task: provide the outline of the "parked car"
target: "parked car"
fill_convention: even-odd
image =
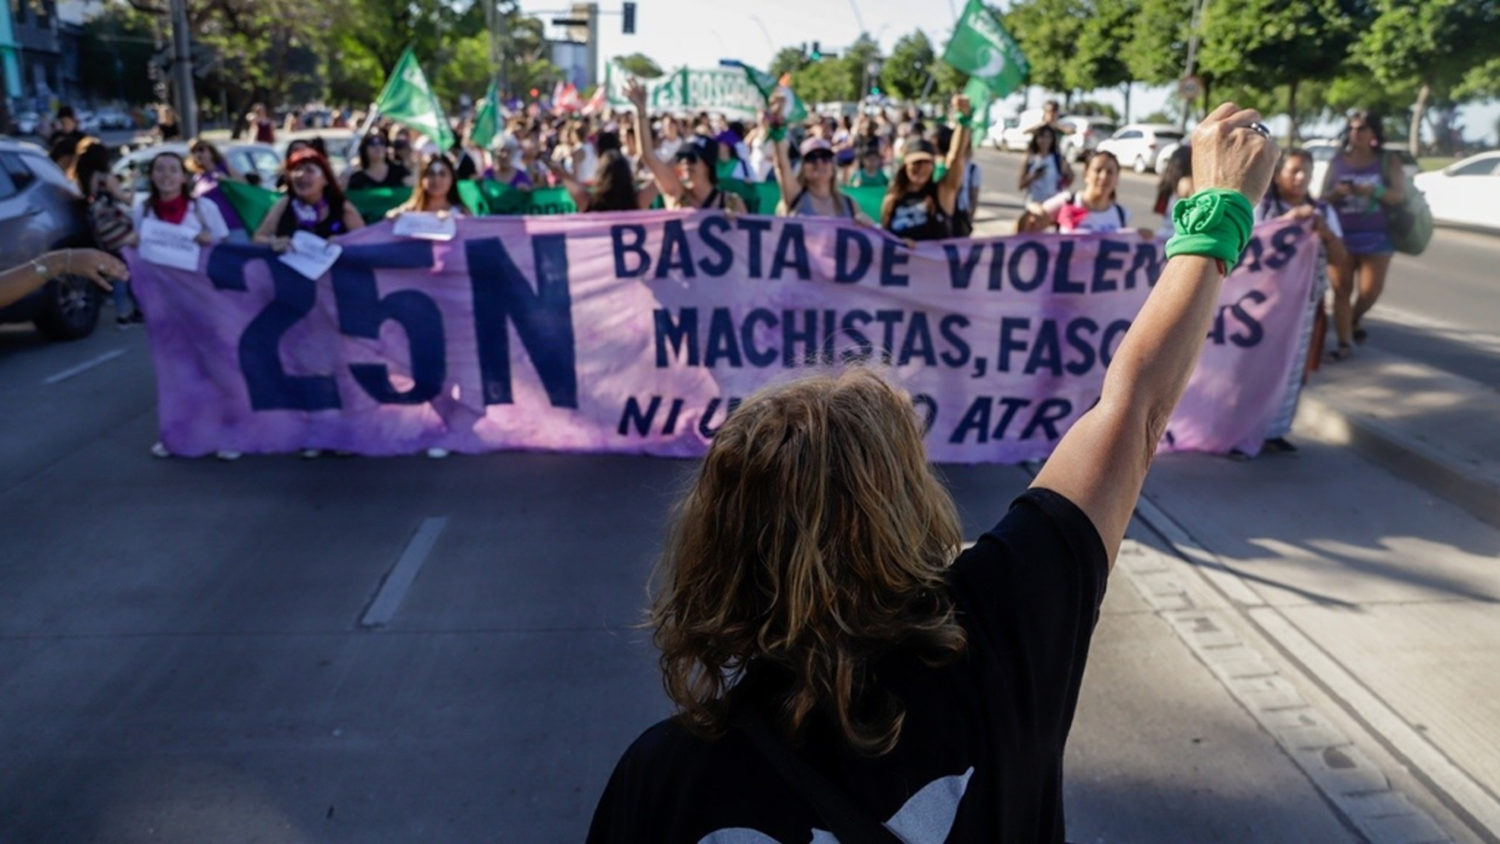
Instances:
[[[83,132],[87,135],[97,135],[102,127],[97,115],[93,112],[89,110],[84,109],[76,111],[75,115],[78,125],[79,130]]]
[[[1475,155],[1457,162],[1442,170],[1417,174],[1413,180],[1414,185],[1424,193],[1435,221],[1454,225],[1471,226],[1500,231],[1500,204],[1495,199],[1500,196],[1500,150]]]
[[[1096,149],[1113,153],[1123,167],[1131,167],[1136,173],[1156,172],[1161,159],[1161,153],[1167,145],[1181,143],[1186,134],[1176,126],[1164,124],[1133,123],[1120,127],[1111,137],[1100,142]]]
[[[1330,163],[1342,145],[1342,141],[1335,139],[1313,139],[1305,142],[1303,146],[1313,156],[1313,169],[1310,176],[1309,193],[1314,199],[1321,198],[1323,183]],[[1414,178],[1420,171],[1420,167],[1415,159],[1405,150],[1386,146],[1383,150],[1394,152],[1400,159],[1408,179]]]
[[[40,114],[34,111],[27,111],[16,114],[15,121],[15,132],[19,135],[36,135],[42,122],[42,118]]]
[[[1023,110],[1014,123],[1002,131],[999,144],[997,148],[1009,151],[1026,151],[1030,145],[1031,134],[1028,130],[1042,123],[1044,118],[1042,108]]]
[[[280,152],[272,145],[257,143],[233,143],[218,146],[235,169],[248,177],[254,174],[262,186],[270,187],[274,185],[282,160]],[[138,148],[121,156],[111,168],[126,189],[136,195],[142,195],[149,191],[149,164],[161,152],[174,152],[186,159],[190,150],[187,142],[171,142]]]
[[[34,144],[0,139],[0,268],[8,268],[27,262],[52,249],[86,247],[91,244],[83,199],[66,175]],[[32,322],[44,335],[57,340],[79,339],[92,333],[98,323],[102,293],[95,284],[82,277],[67,276],[55,279],[18,302],[0,310],[0,323]]]
[[[328,129],[302,130],[291,132],[277,132],[277,150],[281,160],[285,160],[285,151],[294,140],[309,140],[315,137],[321,137],[328,154],[328,158],[335,173],[342,173],[349,166],[351,146],[355,130],[346,129]]]
[[[104,108],[97,113],[97,117],[100,127],[105,130],[116,130],[137,128],[135,122],[131,115],[121,109],[111,108]]]
[[[1059,145],[1059,152],[1066,157],[1075,161],[1083,159],[1085,154],[1096,149],[1099,143],[1113,135],[1117,130],[1116,122],[1106,117],[1093,116],[1067,115],[1059,118],[1059,123],[1073,130],[1062,136]]]
[[[1015,129],[1019,122],[1019,117],[1009,116],[993,119],[988,127],[984,143],[997,150],[1005,148],[1003,137],[1006,132]]]

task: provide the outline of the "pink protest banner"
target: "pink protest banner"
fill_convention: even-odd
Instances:
[[[163,441],[173,453],[286,452],[312,446],[371,455],[408,454],[433,446],[469,453],[508,449],[699,456],[730,409],[756,388],[818,367],[857,361],[883,363],[911,392],[930,428],[926,442],[935,461],[1010,463],[1042,457],[1098,396],[1105,368],[1162,267],[1161,245],[1133,234],[956,240],[910,248],[877,232],[839,221],[653,212],[461,220],[455,240],[439,242],[394,237],[388,222],[339,239],[344,251],[330,271],[314,281],[299,275],[262,246],[221,245],[205,253],[197,273],[130,260],[133,277],[149,319]],[[1285,223],[1262,226],[1225,288],[1215,326],[1165,448],[1255,452],[1284,390],[1311,287],[1316,245],[1306,232]]]

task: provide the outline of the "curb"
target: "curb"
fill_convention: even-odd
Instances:
[[[1363,456],[1401,478],[1415,484],[1460,507],[1491,526],[1500,527],[1500,481],[1476,472],[1461,461],[1376,419],[1347,410],[1335,402],[1318,396],[1310,390],[1303,390],[1294,424],[1322,439],[1352,446]]]

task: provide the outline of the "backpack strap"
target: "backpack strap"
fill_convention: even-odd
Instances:
[[[793,791],[805,797],[840,842],[861,842],[865,844],[904,844],[891,830],[858,807],[847,795],[788,749],[772,732],[763,715],[751,706],[748,715],[740,726],[754,745]]]
[[[1119,224],[1122,229],[1126,227],[1126,221],[1125,210],[1117,201],[1114,205],[1119,220]]]

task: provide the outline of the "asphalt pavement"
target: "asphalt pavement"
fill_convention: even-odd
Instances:
[[[646,633],[638,627],[665,514],[694,464],[653,458],[506,453],[441,460],[250,456],[238,461],[155,459],[154,382],[143,332],[104,330],[77,344],[44,344],[26,327],[0,329],[0,841],[578,842],[615,759],[640,731],[668,713]],[[1298,428],[1299,452],[1240,463],[1189,453],[1159,459],[1106,599],[1068,752],[1068,837],[1075,842],[1408,842],[1500,840],[1500,567],[1500,528],[1363,457],[1333,430]],[[1032,467],[943,467],[971,539],[994,522],[1030,478]],[[1007,209],[998,193],[985,206],[991,219]],[[1007,157],[984,153],[987,175]]]

